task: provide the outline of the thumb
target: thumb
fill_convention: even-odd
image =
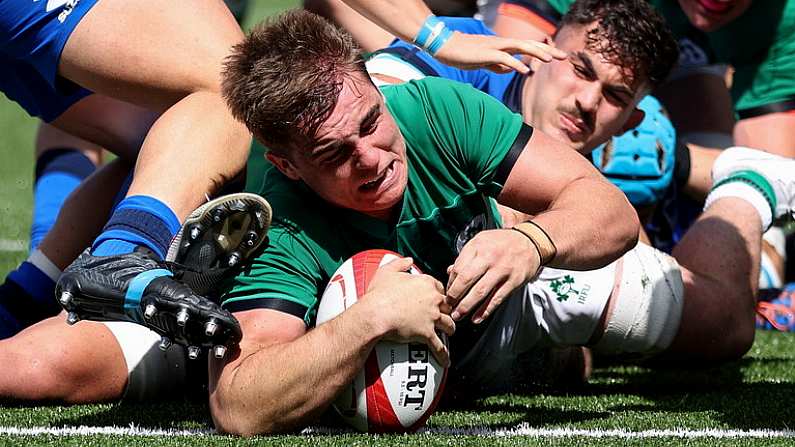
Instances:
[[[398,272],[405,272],[409,270],[413,263],[413,259],[410,257],[402,257],[393,260],[382,266],[378,269],[384,269],[385,271]]]

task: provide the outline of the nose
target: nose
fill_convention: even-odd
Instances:
[[[364,144],[358,145],[353,155],[354,165],[357,169],[363,169],[361,170],[371,169],[378,166],[379,159],[380,157],[378,149],[372,146]]]
[[[577,102],[582,111],[593,112],[597,109],[602,97],[600,84],[597,82],[586,82],[581,88],[579,93],[577,96]]]

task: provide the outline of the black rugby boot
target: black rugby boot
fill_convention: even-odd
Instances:
[[[128,321],[146,326],[164,337],[160,347],[166,350],[172,341],[188,347],[189,357],[198,357],[201,348],[213,349],[216,356],[223,356],[226,346],[239,341],[241,337],[239,323],[231,314],[212,301],[196,293],[189,287],[176,279],[166,263],[155,259],[146,249],[139,248],[133,253],[109,256],[93,256],[87,251],[69,266],[60,278],[56,287],[56,296],[60,304],[68,313],[67,322],[72,325],[82,319],[96,321]]]
[[[235,193],[222,196],[210,201],[196,209],[188,218],[172,242],[166,258],[171,264],[172,270],[179,279],[188,285],[197,293],[218,301],[218,286],[220,282],[234,274],[266,241],[272,213],[269,203],[259,195],[247,193]]]

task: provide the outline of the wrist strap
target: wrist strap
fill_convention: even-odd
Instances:
[[[431,14],[426,19],[413,41],[414,44],[433,55],[452,37],[453,33],[442,21],[438,19],[435,15]]]
[[[526,221],[518,224],[512,227],[512,229],[521,233],[527,237],[535,246],[540,256],[540,265],[547,265],[553,261],[556,255],[557,251],[556,247],[547,233],[537,224],[532,221]]]

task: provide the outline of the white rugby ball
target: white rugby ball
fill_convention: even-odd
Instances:
[[[398,343],[387,341],[379,341],[370,353],[363,368],[337,398],[333,406],[344,420],[358,430],[373,433],[414,431],[422,426],[435,408],[442,393],[447,370],[436,361],[427,345],[415,343]],[[400,256],[394,252],[379,249],[361,252],[344,262],[333,275],[322,296],[317,315],[318,325],[335,317],[351,306],[364,294],[371,279],[379,267]],[[410,273],[419,274],[419,270],[413,265]],[[441,334],[442,340],[447,343],[446,335]]]

